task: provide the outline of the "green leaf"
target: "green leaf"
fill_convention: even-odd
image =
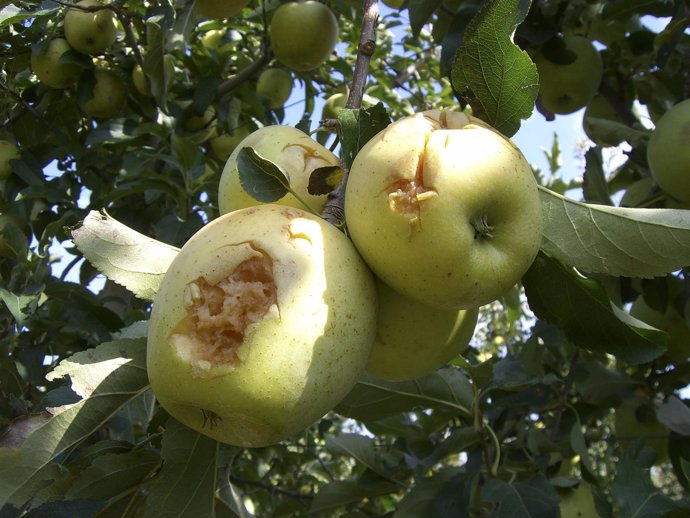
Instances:
[[[335,455],[343,455],[352,457],[360,464],[387,479],[397,483],[391,476],[382,464],[381,459],[377,453],[375,443],[373,439],[357,434],[344,433],[339,435],[326,437],[326,448]]]
[[[163,460],[163,466],[159,474],[150,486],[145,509],[144,518],[190,517],[214,517],[214,497],[216,489],[215,479],[218,455],[218,442],[203,435],[179,423],[172,418],[168,421],[163,437],[161,453]]]
[[[429,21],[436,10],[438,8],[443,4],[443,0],[409,0],[407,5],[409,13],[411,27],[413,36],[418,36],[423,26]]]
[[[614,276],[649,278],[664,275],[690,265],[690,211],[669,209],[640,209],[591,205],[572,200],[541,187],[540,192],[542,205],[543,227],[542,250],[581,271],[589,273],[601,273]]]
[[[436,502],[437,502],[439,494],[454,477],[464,475],[464,469],[455,467],[446,467],[433,477],[429,478],[425,478],[415,483],[411,489],[399,503],[396,510],[395,518],[417,518],[431,516]]]
[[[7,502],[22,506],[31,495],[18,496],[23,487],[42,477],[42,472],[54,459],[90,436],[106,422],[123,406],[149,388],[145,364],[145,339],[131,340],[119,340],[102,344],[95,348],[81,352],[62,362],[48,378],[53,380],[69,375],[74,391],[84,395],[84,399],[74,404],[50,409],[49,413],[24,430],[23,437],[14,444],[0,449],[0,508]]]
[[[471,384],[460,370],[453,368],[443,368],[418,380],[402,382],[387,382],[365,373],[353,389],[336,408],[337,413],[363,421],[374,421],[401,412],[410,411],[416,408],[440,408],[449,410],[464,417],[470,418],[474,395]]]
[[[272,203],[285,196],[290,190],[290,180],[286,172],[272,162],[262,157],[251,147],[243,147],[237,156],[237,166],[241,185],[244,190],[256,200],[265,203]]]
[[[690,408],[681,400],[676,395],[671,395],[662,403],[657,406],[656,411],[657,419],[663,424],[673,431],[680,435],[686,436],[690,436]]]
[[[371,138],[384,129],[390,124],[390,119],[382,102],[370,108],[356,110],[348,109],[341,110],[338,115],[342,130],[341,151],[341,156],[347,170],[349,170],[357,154],[361,149]]]
[[[546,479],[540,476],[534,476],[526,480],[509,484],[499,479],[491,479],[483,486],[481,494],[483,501],[498,503],[498,509],[491,514],[492,518],[533,518],[550,517],[555,518],[559,516],[558,511],[560,499],[555,490]]]
[[[585,154],[586,164],[583,191],[586,202],[597,203],[607,205],[614,205],[610,197],[608,184],[604,172],[602,160],[602,153],[600,147],[589,148]]]
[[[339,166],[325,166],[313,170],[309,178],[309,182],[307,188],[308,193],[312,195],[327,195],[340,185],[344,176],[345,171]]]
[[[103,213],[91,211],[80,226],[72,231],[74,243],[92,265],[108,278],[125,287],[144,300],[153,300],[161,281],[169,266],[178,253],[179,249],[147,237],[141,234]]]
[[[44,6],[36,10],[30,11],[18,8],[18,7],[11,3],[1,8],[0,11],[0,28],[29,19],[43,16],[54,15],[60,8],[51,6],[50,7]]]
[[[100,124],[95,128],[89,132],[84,145],[91,146],[102,143],[114,143],[131,141],[139,136],[136,134],[137,125],[132,119],[111,119]]]
[[[530,307],[537,317],[563,330],[567,338],[579,347],[598,352],[610,353],[631,364],[646,363],[661,355],[665,350],[665,334],[646,325],[615,306],[610,300],[605,290],[598,281],[582,277],[574,270],[541,252],[523,278],[523,282]]]
[[[515,134],[519,128],[521,119],[528,119],[532,112],[539,88],[539,81],[536,67],[528,55],[513,43],[512,38],[516,28],[525,18],[531,5],[531,0],[493,0],[485,2],[466,29],[462,45],[458,51],[452,68],[451,77],[454,89],[459,93],[468,88],[478,100],[483,110],[479,115],[500,132],[509,137]]]
[[[311,505],[310,512],[316,514],[335,510],[347,505],[356,504],[367,498],[371,498],[392,493],[399,490],[399,486],[388,482],[381,482],[368,484],[346,481],[336,481],[323,486],[316,495]]]

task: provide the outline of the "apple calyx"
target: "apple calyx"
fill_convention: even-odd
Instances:
[[[494,227],[488,223],[488,217],[485,213],[479,216],[472,219],[471,222],[472,227],[475,229],[475,234],[474,239],[484,239],[488,240],[494,238],[493,233]]]
[[[229,275],[214,283],[202,275],[185,286],[183,301],[187,313],[171,333],[170,340],[179,356],[191,364],[193,377],[213,377],[224,373],[240,365],[247,352],[242,350],[245,334],[250,326],[260,321],[276,304],[276,286],[273,278],[271,257],[250,243],[245,243],[250,257],[239,263]]]

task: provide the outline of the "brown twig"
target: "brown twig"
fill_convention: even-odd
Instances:
[[[239,86],[244,82],[258,74],[269,62],[271,58],[269,54],[264,54],[256,60],[233,76],[228,79],[219,85],[217,93],[220,98],[226,95]]]

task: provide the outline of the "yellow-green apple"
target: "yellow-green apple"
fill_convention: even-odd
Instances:
[[[513,287],[531,265],[540,247],[542,223],[540,202],[536,182],[530,167],[520,150],[507,138],[481,120],[460,112],[429,110],[398,120],[376,135],[359,151],[351,167],[345,197],[345,217],[351,238],[375,274],[395,290],[424,304],[446,309],[469,309],[491,302]]]
[[[228,133],[224,133],[210,139],[209,143],[211,151],[214,157],[221,161],[226,162],[227,160],[238,145],[250,134],[249,128],[245,123],[232,132]]]
[[[560,518],[599,518],[599,514],[597,510],[590,485],[583,481],[575,488],[560,488],[557,490],[561,499],[559,504],[560,514]]]
[[[0,140],[0,180],[3,180],[10,176],[12,172],[10,161],[14,159],[20,158],[20,153],[15,143],[7,140]]]
[[[401,381],[417,379],[434,371],[458,355],[465,351],[474,332],[478,316],[478,309],[458,310],[450,310],[434,308],[418,302],[397,292],[377,279],[378,313],[376,338],[367,365],[367,371],[380,378],[391,381]]]
[[[656,414],[653,404],[637,393],[624,399],[619,407],[615,409],[615,425],[616,437],[623,451],[634,441],[639,438],[645,439],[645,445],[653,448],[657,455],[655,463],[659,464],[668,460],[668,445],[669,429],[657,420]]]
[[[126,98],[126,88],[124,82],[115,71],[100,67],[94,69],[95,82],[91,96],[84,104],[84,110],[86,114],[96,118],[111,118],[117,116],[122,109]]]
[[[249,2],[249,0],[195,0],[195,7],[198,13],[205,17],[215,19],[224,19],[237,15]]]
[[[43,50],[41,53],[32,53],[31,58],[31,68],[39,80],[49,86],[56,88],[64,88],[75,82],[79,76],[80,70],[79,66],[71,63],[60,63],[61,56],[72,49],[64,38],[53,38]]]
[[[539,74],[540,88],[540,94],[543,106],[555,114],[567,114],[575,112],[585,106],[595,94],[601,81],[603,70],[603,65],[601,56],[590,40],[581,36],[566,36],[563,41],[566,50],[563,54],[572,53],[574,61],[567,63],[556,63],[545,56],[542,52],[538,52],[534,59]]]
[[[295,71],[308,71],[317,68],[326,62],[335,48],[339,32],[337,19],[333,13],[326,5],[315,0],[300,1],[284,3],[276,10],[270,23],[270,34],[272,49],[276,58],[285,66]]]
[[[266,204],[231,212],[207,224],[185,244],[165,275],[155,298],[149,326],[147,354],[147,370],[153,392],[164,408],[180,422],[219,441],[245,447],[257,447],[276,443],[304,429],[334,407],[348,393],[364,370],[376,329],[376,290],[373,276],[347,237],[332,225],[298,208]]]
[[[685,202],[690,202],[690,99],[679,102],[661,116],[652,133],[647,148],[647,161],[653,177],[661,189],[678,200]]]
[[[322,119],[333,119],[337,118],[340,112],[346,105],[348,96],[344,93],[337,93],[328,97],[324,105],[322,112]]]
[[[132,80],[136,90],[143,96],[147,97],[151,97],[152,95],[148,82],[142,67],[139,63],[136,63],[132,70]],[[169,81],[175,73],[174,62],[174,58],[169,54],[164,56],[163,60],[164,66],[165,82]]]
[[[111,9],[104,8],[91,12],[71,8],[66,11],[64,19],[64,27],[65,37],[70,46],[79,52],[92,55],[102,53],[114,43],[117,35],[116,17]],[[87,8],[104,5],[97,0],[81,0],[75,6]]]
[[[204,47],[219,54],[224,54],[230,52],[237,44],[241,40],[241,36],[238,31],[225,29],[212,29],[205,32],[201,38],[201,42]]]
[[[690,358],[690,329],[687,324],[684,315],[680,314],[673,303],[670,300],[663,312],[655,310],[646,303],[641,294],[633,303],[630,310],[630,314],[637,319],[642,321],[655,328],[665,332],[669,335],[666,352],[661,356],[674,364],[686,361]]]
[[[259,76],[257,83],[256,90],[258,95],[266,100],[271,108],[276,109],[281,108],[285,103],[291,94],[293,83],[292,75],[286,70],[282,68],[270,68],[263,71]]]
[[[301,131],[293,127],[280,125],[265,126],[253,132],[236,147],[226,163],[220,179],[218,197],[220,213],[224,214],[240,208],[257,205],[261,203],[249,195],[241,185],[237,162],[237,157],[241,149],[251,146],[257,154],[279,166],[288,176],[291,188],[296,192],[316,211],[321,211],[327,199],[326,195],[311,195],[307,190],[311,173],[318,168],[339,165],[339,160],[333,153]],[[306,209],[302,203],[289,192],[275,203]]]
[[[583,116],[583,129],[588,138],[598,145],[604,147],[610,147],[619,145],[624,139],[620,132],[616,131],[615,127],[610,127],[605,124],[608,122],[612,122],[620,124],[625,124],[622,118],[605,98],[596,93],[593,98],[587,104]]]

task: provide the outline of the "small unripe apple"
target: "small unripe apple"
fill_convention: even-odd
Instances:
[[[81,53],[92,55],[102,53],[114,43],[117,35],[116,19],[112,10],[106,8],[91,12],[84,11],[73,8],[67,10],[64,19],[64,26],[65,38],[71,47]],[[97,0],[81,0],[76,5],[82,7],[92,7],[104,5]]]
[[[20,158],[20,153],[15,143],[7,140],[0,140],[0,180],[3,180],[11,176],[12,170],[10,163],[11,160]]]
[[[668,458],[668,443],[669,429],[658,421],[653,404],[637,393],[626,398],[615,411],[615,427],[616,437],[623,451],[637,439],[642,438],[646,439],[646,444],[654,449],[657,455],[655,464],[664,463]]]
[[[373,277],[347,237],[333,226],[318,217],[291,207],[267,204],[232,212],[207,224],[185,244],[164,277],[154,301],[149,327],[147,354],[147,370],[153,392],[164,408],[176,419],[199,432],[226,443],[246,447],[257,447],[276,443],[304,429],[333,408],[350,391],[364,370],[376,329],[376,290]]]
[[[226,162],[237,146],[250,134],[249,127],[246,125],[242,125],[234,131],[230,133],[224,133],[210,139],[209,143],[211,151],[214,157],[221,161]]]
[[[465,351],[474,333],[478,316],[478,309],[460,310],[447,310],[430,307],[398,293],[381,281],[377,279],[377,289],[379,302],[376,338],[367,366],[367,371],[380,378],[391,381],[401,381],[417,379],[434,371]]]
[[[151,97],[151,92],[147,80],[143,71],[142,67],[137,63],[132,70],[132,80],[135,87],[138,92],[142,95],[146,97]]]
[[[666,352],[662,355],[672,363],[676,364],[686,361],[690,358],[690,329],[687,324],[684,315],[680,314],[672,302],[668,303],[664,312],[658,311],[648,305],[642,296],[639,296],[632,305],[630,310],[630,314],[637,319],[642,321],[655,328],[665,332],[669,335]]]
[[[220,213],[224,214],[238,209],[257,205],[261,203],[249,195],[241,185],[237,162],[237,156],[242,148],[251,147],[262,157],[278,165],[288,176],[291,188],[296,192],[316,211],[321,211],[327,199],[326,195],[310,195],[307,190],[311,173],[316,169],[322,167],[339,165],[339,160],[333,153],[301,131],[291,126],[273,125],[256,130],[244,139],[235,149],[226,163],[220,179],[218,198]],[[301,202],[289,193],[274,203],[306,209]]]
[[[344,93],[337,93],[330,96],[326,101],[323,108],[322,115],[322,119],[336,119],[341,111],[346,105],[348,96]]]
[[[624,124],[623,120],[617,112],[605,98],[597,94],[588,102],[583,115],[583,128],[588,138],[598,145],[604,147],[609,147],[616,146],[623,142],[624,138],[618,133],[614,131],[607,131],[606,128],[598,127],[592,119],[600,119]]]
[[[53,38],[41,54],[31,54],[31,68],[39,80],[49,86],[56,88],[64,88],[75,82],[79,76],[80,69],[77,65],[68,63],[61,64],[59,61],[62,55],[72,49],[64,38]]]
[[[91,97],[84,103],[84,111],[89,115],[96,118],[111,118],[117,116],[122,109],[126,98],[126,88],[124,83],[117,73],[111,70],[103,68],[94,68],[95,83]]]
[[[237,44],[241,39],[241,35],[236,30],[218,29],[212,29],[203,33],[201,40],[202,46],[219,54],[224,54],[230,52]]]
[[[358,153],[350,170],[345,199],[345,216],[351,238],[374,273],[395,290],[424,304],[446,309],[469,309],[491,302],[513,287],[531,265],[540,247],[542,223],[540,199],[532,170],[521,152],[510,140],[482,121],[464,113],[429,110],[398,120],[372,138]]]
[[[653,177],[661,189],[678,200],[685,202],[690,202],[690,99],[679,102],[661,116],[652,133],[647,148],[647,158],[649,167]]]
[[[269,106],[274,109],[281,108],[290,96],[292,91],[293,81],[292,75],[287,70],[280,68],[270,68],[263,71],[260,75],[257,82],[257,94],[268,101]]]
[[[249,0],[195,0],[195,9],[203,16],[213,19],[224,19],[237,15],[249,2]]]
[[[545,108],[556,114],[567,114],[575,112],[585,106],[595,94],[601,81],[603,70],[602,57],[589,39],[579,36],[566,36],[563,41],[566,52],[572,52],[575,57],[574,61],[566,64],[561,64],[553,62],[540,52],[534,57],[534,62],[537,67],[539,75],[541,100]]]
[[[270,34],[272,49],[276,58],[285,66],[295,71],[308,71],[317,68],[326,62],[335,48],[339,32],[337,19],[333,13],[326,5],[314,0],[301,1],[284,3],[276,10],[270,24]]]

